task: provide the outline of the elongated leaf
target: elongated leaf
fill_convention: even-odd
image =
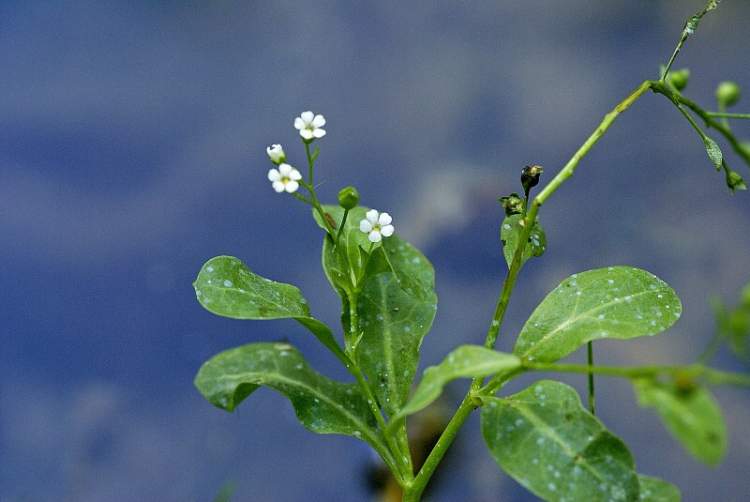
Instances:
[[[523,231],[522,223],[524,223],[523,215],[515,214],[505,218],[501,227],[501,240],[503,244],[503,251],[506,262],[509,268],[510,268],[515,252],[518,247],[522,231]],[[530,233],[527,244],[524,249],[522,257],[522,264],[532,257],[537,257],[542,255],[546,249],[546,234],[537,220]]]
[[[423,377],[409,402],[404,407],[395,418],[403,417],[414,413],[426,407],[439,397],[443,388],[448,382],[460,378],[469,378],[480,377],[510,371],[520,367],[521,363],[520,359],[516,356],[495,351],[481,346],[469,345],[464,345],[451,352],[439,365],[428,367],[424,372]]]
[[[619,266],[592,270],[573,275],[565,280],[547,296],[535,310],[522,328],[513,352],[523,358],[548,362],[553,362],[573,352],[589,341],[603,338],[625,339],[658,334],[670,327],[681,316],[682,306],[675,292],[663,281],[646,271],[626,266]]]
[[[708,390],[702,387],[697,387],[687,390],[678,389],[673,385],[643,379],[635,382],[634,386],[640,406],[654,408],[671,434],[697,459],[709,465],[717,465],[726,453],[727,436],[726,427],[720,408]]]
[[[287,284],[272,281],[255,274],[237,258],[230,256],[218,256],[206,261],[193,284],[199,303],[209,311],[220,316],[239,319],[266,320],[292,318],[304,325],[325,345],[336,353],[341,352],[330,330],[325,324],[310,316],[307,302],[297,287]]]
[[[374,249],[369,259],[360,264],[358,256],[366,256],[371,247],[366,235],[359,230],[359,223],[369,208],[359,207],[350,212],[340,240],[335,244],[327,236],[324,241],[323,265],[331,283],[342,297],[342,319],[345,329],[349,331],[350,320],[348,311],[351,301],[355,301],[359,322],[357,331],[359,340],[356,351],[359,363],[372,386],[379,403],[392,417],[405,403],[418,366],[420,346],[434,319],[437,299],[434,289],[434,271],[429,261],[418,250],[396,235],[386,238]],[[324,211],[339,225],[343,217],[343,209],[333,206],[323,206]]]
[[[484,398],[481,419],[483,436],[494,458],[503,470],[534,494],[547,501],[584,501],[588,502],[637,501],[639,497],[639,484],[632,456],[623,442],[605,428],[599,420],[583,408],[575,390],[563,383],[552,381],[541,381],[509,398]]]
[[[723,155],[721,150],[717,143],[707,135],[704,139],[704,143],[706,150],[708,156],[717,171],[721,169],[723,160]]]
[[[377,447],[382,443],[375,429],[375,423],[365,399],[356,385],[337,382],[319,374],[310,368],[300,353],[292,345],[281,343],[252,343],[222,352],[208,360],[200,369],[195,379],[195,385],[204,397],[214,405],[228,411],[233,411],[240,403],[260,386],[266,386],[283,394],[290,400],[301,423],[311,431],[322,434],[340,434],[354,436],[365,440]]]
[[[658,478],[642,475],[638,476],[640,487],[640,496],[639,500],[642,502],[681,502],[681,491],[674,485]]]
[[[358,306],[361,340],[357,348],[357,355],[361,366],[373,386],[377,398],[388,414],[393,416],[405,403],[418,366],[420,346],[424,337],[429,331],[435,314],[436,302],[435,294],[423,299],[405,292],[394,273],[380,273],[368,278],[359,297]]]

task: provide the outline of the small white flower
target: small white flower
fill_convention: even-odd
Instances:
[[[274,190],[279,193],[284,192],[293,193],[300,187],[298,182],[302,177],[299,171],[290,165],[282,162],[278,167],[278,170],[274,168],[270,169],[268,173],[268,178],[272,183]]]
[[[282,146],[279,144],[274,144],[266,148],[266,151],[270,159],[273,163],[278,165],[282,163],[286,160],[285,153]]]
[[[372,209],[366,213],[366,218],[361,220],[359,225],[360,231],[368,234],[369,242],[377,243],[381,241],[383,237],[390,237],[394,232],[394,226],[391,224],[392,220],[391,216],[387,213],[380,213],[376,210]]]
[[[322,128],[326,123],[324,116],[319,114],[315,115],[312,111],[306,111],[301,113],[300,117],[295,118],[294,123],[294,127],[299,130],[300,136],[307,141],[311,141],[314,139],[322,138],[327,132]]]

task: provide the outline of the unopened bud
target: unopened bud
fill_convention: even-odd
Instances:
[[[277,165],[284,163],[286,159],[284,150],[280,144],[274,144],[266,148],[267,154],[272,162]]]
[[[726,174],[726,183],[729,188],[734,192],[737,190],[747,190],[747,187],[742,177],[736,172],[732,170],[728,170]]]
[[[670,72],[668,76],[668,81],[673,87],[679,91],[681,91],[687,86],[690,74],[690,70],[685,68],[686,69],[682,69]]]
[[[739,85],[734,82],[728,81],[724,81],[717,86],[716,93],[716,98],[719,104],[725,107],[731,107],[739,101],[741,91]]]
[[[519,214],[523,213],[524,209],[524,202],[522,198],[516,193],[509,194],[511,195],[500,197],[498,200],[504,208],[506,216],[510,216],[514,214]]]
[[[341,207],[345,209],[350,210],[357,206],[359,201],[359,194],[355,187],[351,186],[347,186],[339,191],[338,196],[338,202]]]
[[[521,182],[523,187],[526,194],[528,194],[531,188],[537,185],[539,182],[540,177],[543,172],[543,167],[539,165],[525,166],[521,174]]]

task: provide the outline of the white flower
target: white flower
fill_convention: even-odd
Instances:
[[[312,111],[306,111],[301,113],[300,117],[295,118],[294,123],[294,127],[299,130],[300,135],[304,140],[309,141],[325,136],[326,132],[322,127],[327,123],[324,116],[319,114],[315,115]]]
[[[285,153],[282,146],[279,144],[274,144],[266,148],[266,151],[270,159],[273,163],[278,165],[282,163],[286,160]]]
[[[383,237],[390,237],[394,232],[394,226],[391,224],[392,220],[391,216],[387,213],[380,213],[376,210],[372,209],[366,213],[366,218],[361,220],[359,225],[360,231],[368,234],[369,242],[377,243],[381,241]]]
[[[274,168],[270,169],[268,173],[268,178],[272,183],[274,190],[279,193],[285,191],[289,193],[293,193],[300,187],[298,182],[302,177],[299,171],[290,165],[282,162],[278,167],[278,170]]]

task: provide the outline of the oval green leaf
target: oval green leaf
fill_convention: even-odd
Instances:
[[[524,390],[506,398],[483,398],[481,417],[482,434],[494,458],[503,470],[538,497],[548,501],[579,501],[596,502],[623,501],[636,502],[639,497],[639,484],[632,456],[623,442],[605,428],[599,420],[582,407],[579,397],[575,390],[563,383],[552,381],[541,381]]]
[[[364,440],[381,450],[383,442],[375,429],[376,425],[367,403],[357,385],[337,382],[321,375],[308,366],[302,355],[291,345],[283,343],[253,343],[234,348],[217,354],[202,365],[195,379],[195,386],[208,401],[221,409],[232,411],[247,397],[260,386],[270,387],[284,395],[291,401],[298,419],[307,429],[320,434],[340,434],[353,436]]]
[[[671,434],[697,459],[709,465],[716,465],[722,460],[726,452],[727,440],[726,426],[719,406],[709,391],[702,387],[696,387],[685,390],[679,389],[673,385],[646,379],[634,381],[634,387],[640,406],[654,408]]]
[[[639,475],[640,493],[639,498],[640,502],[681,502],[681,491],[674,485],[658,478],[643,475]]]
[[[340,356],[341,351],[330,330],[325,324],[310,316],[308,304],[298,288],[292,285],[273,281],[255,274],[238,258],[230,256],[218,256],[206,261],[193,284],[199,303],[207,310],[217,315],[230,318],[248,320],[295,319],[307,328],[327,347]]]
[[[515,214],[506,217],[503,222],[500,233],[504,257],[509,268],[511,267],[512,261],[520,240],[523,229],[524,219],[523,215]],[[532,257],[537,257],[542,255],[546,249],[546,234],[537,220],[532,229],[522,255],[522,265]]]
[[[718,144],[711,138],[705,135],[703,139],[706,151],[709,158],[717,171],[721,169],[723,161],[723,155],[721,150]]]
[[[548,295],[535,310],[522,328],[513,352],[524,359],[546,362],[553,362],[570,354],[589,341],[608,338],[625,339],[658,334],[671,327],[681,315],[682,306],[675,292],[663,281],[647,271],[627,266],[618,266],[592,270],[573,275],[565,280]]]
[[[454,350],[438,365],[429,367],[424,371],[422,379],[409,401],[393,419],[400,418],[417,412],[425,408],[439,397],[444,386],[451,381],[460,378],[469,378],[482,377],[511,371],[520,367],[521,363],[520,359],[514,355],[498,352],[482,346],[464,345]]]

